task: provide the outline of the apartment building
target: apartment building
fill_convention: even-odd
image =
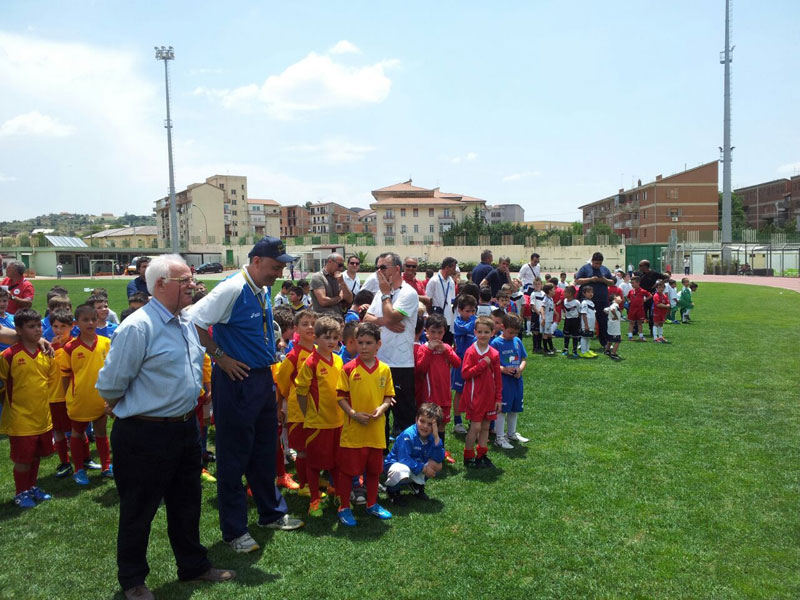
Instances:
[[[753,185],[734,190],[734,194],[740,196],[746,216],[748,228],[757,229],[769,224],[778,227],[782,227],[792,222],[800,229],[800,175],[789,178],[783,178]]]
[[[472,216],[476,207],[481,217],[485,219],[487,211],[485,200],[461,194],[443,192],[438,188],[425,188],[413,185],[410,180],[372,191],[375,202],[369,205],[375,211],[376,221],[376,237],[378,244],[441,244],[441,234],[449,230],[454,225],[463,221],[466,216]]]
[[[311,233],[310,211],[304,206],[300,205],[291,205],[289,206],[281,206],[280,229],[281,237],[305,236]]]
[[[256,235],[261,236],[269,235],[275,237],[280,237],[281,231],[281,207],[277,201],[269,199],[255,199],[249,198],[247,201],[249,216],[250,228],[250,232]]]
[[[502,204],[487,207],[487,222],[490,224],[497,224],[505,222],[512,222],[510,223],[523,222],[525,219],[525,211],[519,204]]]
[[[667,243],[674,229],[681,240],[699,241],[701,232],[716,231],[718,227],[718,160],[665,177],[658,175],[655,180],[644,184],[639,181],[636,187],[628,190],[620,189],[618,193],[605,198],[579,207],[583,213],[583,233],[588,233],[598,224],[603,223],[609,225],[614,233],[624,236],[635,244]]]
[[[358,212],[358,217],[363,233],[375,235],[376,233],[376,223],[377,219],[375,210],[371,209],[364,209]]]
[[[311,234],[333,234],[362,233],[362,226],[359,220],[358,212],[350,209],[334,202],[312,204],[309,211],[310,217]]]

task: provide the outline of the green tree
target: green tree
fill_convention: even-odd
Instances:
[[[613,233],[611,228],[608,224],[604,223],[597,223],[591,228],[591,233],[597,235],[610,235]]]
[[[571,224],[569,233],[572,235],[583,235],[583,226],[582,222],[578,221],[573,221]]]
[[[747,220],[745,211],[743,205],[741,196],[732,193],[731,200],[732,222],[732,231],[736,232],[745,229],[747,225]],[[721,231],[722,228],[722,193],[718,193],[718,226]]]

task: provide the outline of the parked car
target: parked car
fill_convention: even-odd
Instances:
[[[223,271],[223,267],[221,263],[217,262],[208,262],[210,263],[205,263],[196,268],[196,273],[200,274],[209,273],[220,273]]]
[[[133,257],[130,263],[125,269],[124,275],[137,275],[138,273],[137,264],[138,260],[143,257]]]

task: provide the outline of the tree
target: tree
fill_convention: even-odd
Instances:
[[[741,196],[732,193],[731,200],[732,226],[732,231],[741,231],[747,227],[747,220],[745,211],[743,205]],[[722,193],[718,193],[718,226],[721,231],[722,228]]]
[[[611,228],[608,224],[604,223],[597,223],[591,228],[591,233],[597,235],[610,235],[613,233]]]
[[[572,235],[583,235],[583,226],[582,222],[578,221],[573,221],[571,224],[569,233]]]

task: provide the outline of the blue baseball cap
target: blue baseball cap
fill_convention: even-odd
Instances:
[[[255,256],[271,258],[285,263],[292,262],[296,260],[294,256],[287,254],[283,241],[278,238],[269,236],[265,236],[256,243],[247,256],[251,258]]]

